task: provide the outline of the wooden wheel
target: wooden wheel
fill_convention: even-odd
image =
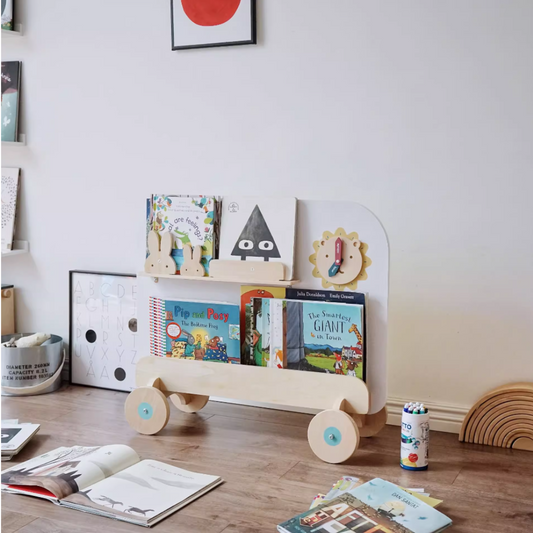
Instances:
[[[154,387],[149,386],[138,388],[132,391],[127,398],[125,404],[125,414],[128,424],[139,433],[147,435],[155,434],[165,427],[169,419],[170,412],[170,408],[165,396],[161,391]]]
[[[361,424],[357,424],[360,432],[360,436],[365,438],[374,436],[380,432],[386,424],[388,415],[386,405],[381,410],[376,413],[368,415],[351,415],[355,418],[359,418]]]
[[[333,409],[320,412],[311,421],[308,430],[308,438],[309,444],[313,452],[322,460],[329,463],[340,463],[345,461],[351,457],[355,452],[359,444],[360,436],[356,423],[350,415],[340,410]]]
[[[209,396],[189,394],[179,393],[174,393],[169,396],[170,400],[174,406],[183,412],[190,413],[194,413],[200,410],[207,404],[209,400]]]

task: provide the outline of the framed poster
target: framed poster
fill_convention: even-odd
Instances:
[[[255,0],[171,0],[171,24],[172,50],[251,44],[256,44],[256,17]]]
[[[71,383],[121,391],[132,391],[135,387],[135,368],[138,357],[137,344],[137,279],[135,275],[82,271],[70,271],[69,286],[70,309],[69,370]]]

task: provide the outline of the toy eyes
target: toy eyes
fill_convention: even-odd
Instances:
[[[273,242],[269,241],[261,241],[259,244],[259,249],[268,251],[273,250],[274,246]]]
[[[251,250],[253,247],[253,242],[250,240],[241,240],[239,243],[239,248],[243,250]]]
[[[330,256],[326,254],[326,256],[324,257],[328,258]]]
[[[351,259],[353,259],[353,256],[351,255],[348,257]]]

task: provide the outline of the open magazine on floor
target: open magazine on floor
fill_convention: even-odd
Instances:
[[[147,527],[153,525],[223,482],[220,477],[190,472],[155,460],[141,460],[133,449],[125,445],[110,445],[98,447],[61,447],[3,471],[1,477],[2,491],[44,498],[59,505]]]

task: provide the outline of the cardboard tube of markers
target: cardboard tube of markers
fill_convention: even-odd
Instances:
[[[400,466],[405,469],[410,470],[428,470],[429,441],[429,412],[415,414],[404,410],[402,414],[401,437],[401,457]]]

